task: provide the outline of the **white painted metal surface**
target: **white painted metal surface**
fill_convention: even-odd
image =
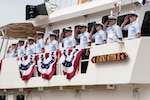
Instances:
[[[38,18],[35,18],[33,22],[35,26],[44,25],[48,25],[50,23],[54,23],[62,21],[71,19],[80,17],[86,15],[88,15],[100,12],[100,11],[104,11],[109,10],[109,12],[106,14],[108,15],[110,11],[111,10],[109,9],[114,9],[114,7],[117,11],[118,7],[115,7],[114,3],[115,5],[117,2],[121,2],[122,7],[123,6],[128,5],[139,1],[137,0],[110,0],[96,0],[98,1],[88,2],[80,5],[76,5],[67,7],[60,9],[59,9],[50,14],[49,13],[49,17],[48,19],[43,16],[38,16]],[[45,18],[45,20],[40,20],[38,19],[42,19]],[[134,9],[133,7],[132,9]]]
[[[69,81],[65,77],[62,73],[61,67],[58,67],[58,75],[53,76],[52,80],[45,80],[40,77],[33,77],[27,82],[21,80],[19,70],[16,59],[12,58],[3,59],[3,63],[0,75],[0,93],[6,95],[8,100],[16,100],[16,95],[25,95],[25,100],[52,100],[50,99],[59,100],[119,100],[149,100],[150,96],[150,72],[149,74],[150,69],[149,65],[150,47],[148,43],[150,42],[150,37],[141,37],[143,38],[127,41],[126,39],[124,44],[113,43],[97,46],[92,45],[88,68],[86,74],[77,73],[75,77]],[[46,32],[45,39],[48,35],[48,32],[56,29],[60,29],[60,32],[64,28],[70,26],[74,29],[74,26],[82,22],[87,23],[95,21],[101,21],[102,17],[109,14],[111,9],[115,13],[113,14],[117,15],[119,9],[114,7],[114,3],[121,1],[122,6],[122,10],[120,15],[128,14],[129,10],[135,10],[135,5],[134,7],[132,3],[139,1],[137,0],[98,0],[97,1],[75,6],[63,8],[56,11],[48,16],[39,16],[32,21],[35,26],[42,26],[46,28]],[[120,53],[121,52],[126,52],[128,55],[128,59],[124,61],[109,62],[94,64],[91,61],[92,56],[101,55],[116,53]],[[146,11],[149,11],[150,3],[143,6],[139,5],[136,6],[136,11],[139,16],[138,22],[142,25],[144,15]],[[68,90],[68,86],[71,87]],[[10,90],[14,88],[16,90]]]
[[[150,38],[142,37],[144,38],[127,41],[126,40],[124,44],[113,43],[104,45],[96,46],[91,47],[91,51],[88,68],[86,74],[78,74],[72,79],[70,81],[66,79],[64,75],[60,74],[56,75],[53,76],[51,80],[48,81],[43,79],[40,77],[33,77],[28,81],[26,82],[21,80],[20,75],[18,68],[17,61],[15,58],[11,58],[5,59],[3,61],[0,78],[0,89],[22,88],[39,87],[45,87],[62,86],[91,85],[115,84],[127,84],[134,83],[139,84],[146,83],[150,83],[150,79],[146,76],[150,75],[149,71],[150,69],[149,64],[149,60],[148,60],[150,53],[150,47],[145,43],[150,43]],[[109,62],[93,64],[90,59],[94,56],[104,55],[107,54],[119,53],[121,52],[126,52],[129,56],[127,60],[125,61]],[[140,73],[144,73],[145,74],[140,74]]]
[[[150,96],[149,94],[150,92],[150,85],[117,85],[115,89],[111,90],[104,88],[100,88],[81,90],[53,90],[35,91],[26,91],[18,93],[17,92],[8,92],[8,95],[4,93],[9,99],[5,99],[8,100],[16,100],[16,96],[19,94],[21,94],[25,95],[25,100],[58,100],[91,100],[101,100],[99,99],[106,100],[139,100],[149,100]]]

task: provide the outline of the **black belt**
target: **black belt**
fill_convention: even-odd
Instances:
[[[101,44],[94,44],[97,45],[103,45]]]

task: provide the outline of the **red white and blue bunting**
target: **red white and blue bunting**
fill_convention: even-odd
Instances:
[[[70,79],[75,76],[76,72],[79,67],[79,63],[83,50],[84,49],[66,49],[68,50],[63,50],[61,51],[61,55],[60,60],[62,68],[63,66],[63,72],[65,76],[66,74],[66,78],[69,79]]]
[[[74,48],[76,49],[70,49],[59,51],[53,52],[49,53],[51,52],[35,55],[26,55],[22,57],[18,58],[18,64],[19,68],[22,78],[22,80],[29,80],[33,74],[35,65],[37,66],[38,70],[41,75],[42,78],[45,79],[50,80],[56,71],[56,66],[58,58],[61,61],[59,61],[62,67],[63,67],[63,72],[65,76],[66,74],[66,79],[72,79],[75,75],[79,68],[80,59],[83,51],[83,49],[78,49]]]
[[[29,80],[31,77],[33,73],[35,65],[35,61],[34,57],[35,59],[34,55],[25,55],[25,56],[18,58],[18,64],[19,68],[22,78],[22,80]]]
[[[57,51],[55,52],[49,53],[39,54],[37,60],[38,70],[41,74],[42,78],[45,79],[50,80],[55,72],[56,70],[57,56]]]

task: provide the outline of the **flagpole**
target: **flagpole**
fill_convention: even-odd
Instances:
[[[44,3],[48,2],[50,0],[44,0]]]

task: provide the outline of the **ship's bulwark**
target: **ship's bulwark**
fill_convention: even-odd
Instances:
[[[94,46],[91,48],[91,52],[87,72],[86,74],[80,74],[80,68],[78,73],[69,81],[66,78],[61,71],[62,69],[61,67],[57,67],[57,75],[54,75],[52,79],[50,80],[45,80],[40,77],[36,76],[37,77],[32,77],[29,81],[25,82],[20,77],[20,72],[19,72],[16,58],[8,58],[3,60],[0,77],[0,87],[1,89],[22,88],[43,87],[64,86],[85,85],[92,85],[96,84],[100,85],[105,84],[130,84],[135,83],[139,84],[144,83],[150,83],[150,81],[147,77],[149,74],[149,53],[150,48],[147,43],[150,42],[150,38],[140,38],[142,39],[138,39],[127,41],[125,41],[124,44],[113,43],[105,45],[98,46]],[[92,57],[101,55],[105,55],[121,53],[122,52],[126,52],[128,56],[129,57],[125,60],[100,63],[94,63],[91,61]],[[144,74],[139,74],[139,72],[142,73],[146,73]]]

